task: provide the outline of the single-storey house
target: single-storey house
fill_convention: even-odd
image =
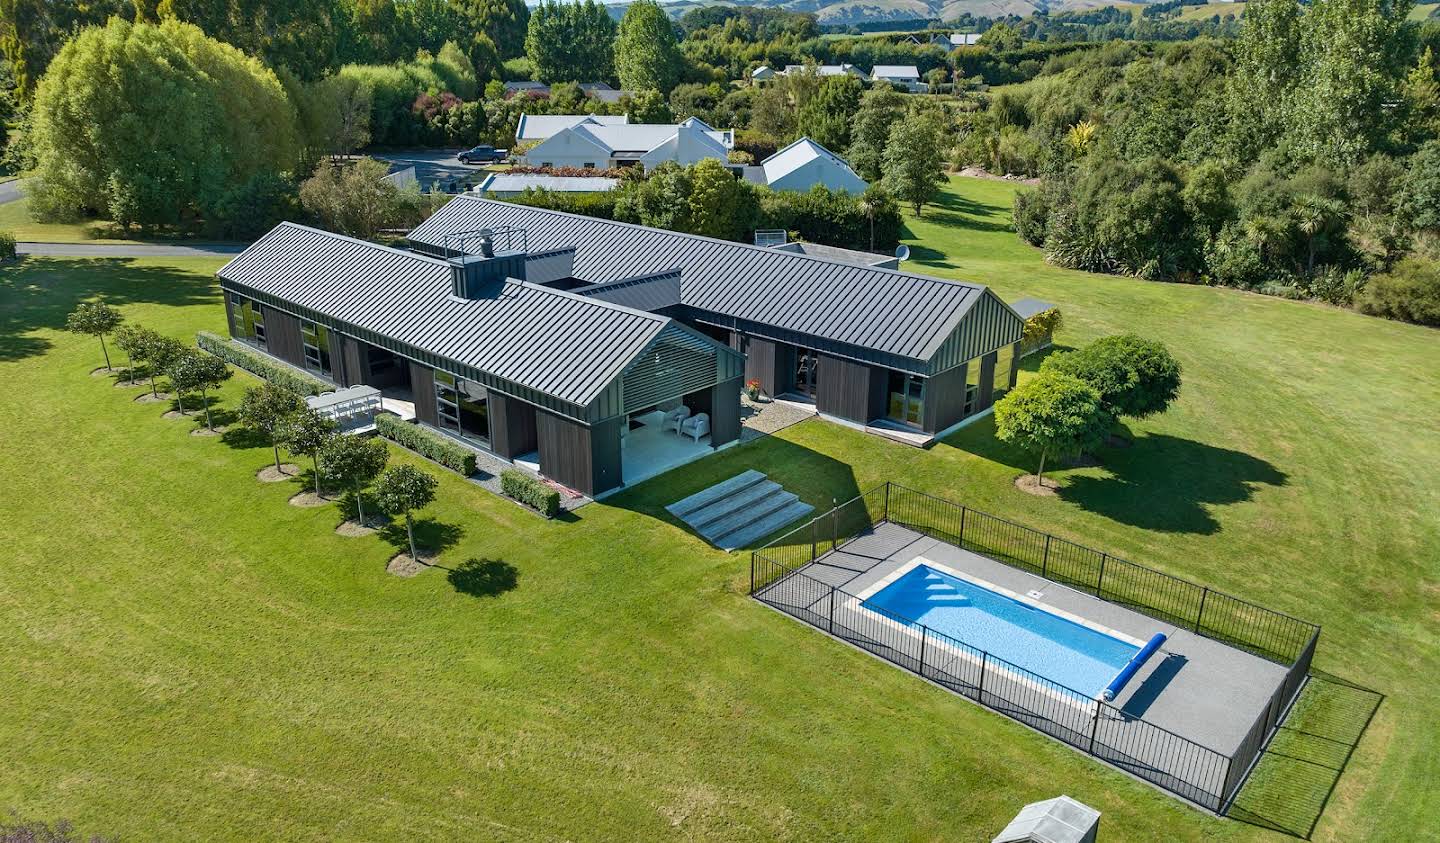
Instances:
[[[871,76],[874,81],[884,81],[904,90],[914,93],[924,92],[927,87],[921,80],[918,68],[913,65],[877,65],[872,69]]]
[[[847,162],[818,143],[806,137],[802,137],[763,160],[760,166],[764,174],[765,183],[773,189],[804,192],[819,184],[836,191],[842,190],[857,195],[864,192],[868,186],[853,170]]]
[[[822,414],[848,425],[939,433],[985,410],[1014,380],[1021,319],[987,287],[507,203],[465,194],[455,198],[410,234],[410,250],[382,246],[290,223],[280,224],[218,271],[232,337],[343,387],[363,384],[382,389],[391,400],[411,400],[418,422],[506,460],[532,465],[543,475],[590,495],[604,494],[739,440],[741,383],[752,378],[769,394],[811,403]]]
[[[768,66],[761,66],[752,70],[750,74],[750,78],[752,82],[761,82],[770,81],[777,77],[777,72]]]
[[[476,194],[498,198],[511,197],[522,193],[528,189],[540,189],[560,193],[600,193],[612,191],[619,183],[619,179],[606,177],[560,176],[532,173],[512,173],[499,172],[488,174],[482,182],[473,189]]]
[[[502,83],[507,95],[522,93],[548,96],[550,92],[550,87],[544,83],[528,80],[513,80]]]
[[[533,166],[554,167],[613,168],[640,165],[648,170],[667,160],[686,165],[708,158],[726,160],[733,145],[733,132],[716,131],[697,118],[692,117],[678,124],[648,124],[606,123],[585,119],[555,131],[524,154],[524,162]],[[528,133],[535,123],[521,118]]]
[[[517,124],[516,143],[536,142],[545,140],[566,129],[582,124],[601,126],[624,125],[628,123],[628,115],[538,115],[522,114]]]

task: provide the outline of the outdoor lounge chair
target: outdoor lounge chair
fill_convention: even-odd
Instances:
[[[661,427],[662,433],[674,428],[678,436],[682,431],[682,425],[691,416],[691,411],[689,407],[682,405],[666,412],[663,418]]]
[[[681,434],[691,436],[697,444],[702,436],[710,434],[709,415],[702,412],[683,421],[680,430]]]

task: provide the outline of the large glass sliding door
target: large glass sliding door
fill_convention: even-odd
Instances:
[[[917,375],[891,370],[888,375],[889,381],[888,391],[889,395],[888,418],[918,428],[922,426],[924,401],[925,379]]]
[[[796,348],[795,352],[796,364],[793,381],[793,391],[813,399],[815,395],[818,371],[818,354],[810,349]]]
[[[267,347],[263,309],[259,303],[235,294],[231,294],[232,307],[236,324],[240,339],[263,348]]]
[[[490,445],[488,411],[488,392],[484,387],[437,369],[434,374],[438,422],[442,429],[486,447]]]

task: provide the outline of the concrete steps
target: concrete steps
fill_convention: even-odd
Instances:
[[[742,547],[759,540],[811,512],[814,508],[758,471],[750,470],[666,507],[667,511],[679,518],[712,544],[726,550]]]

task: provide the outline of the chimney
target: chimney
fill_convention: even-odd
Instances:
[[[526,254],[524,249],[495,251],[492,232],[486,231],[481,234],[478,243],[480,254],[451,257],[453,293],[459,297],[469,299],[493,298],[499,295],[507,279],[526,280]]]

